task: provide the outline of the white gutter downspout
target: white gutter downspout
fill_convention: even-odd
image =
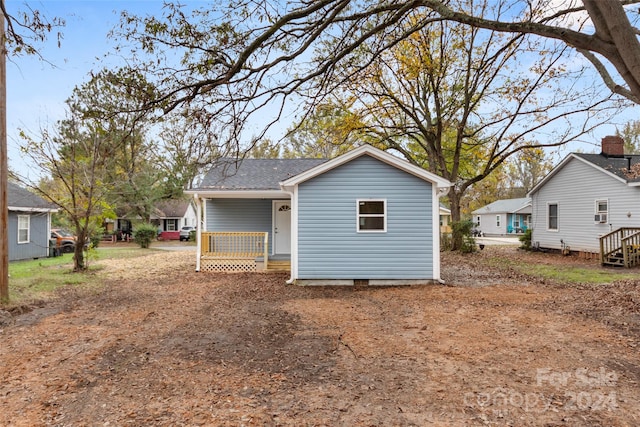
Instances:
[[[201,262],[201,252],[202,254],[201,245],[202,221],[202,205],[197,193],[193,195],[196,207],[196,215],[197,219],[196,224],[197,224],[196,237],[196,272],[200,272]]]
[[[450,187],[437,187],[434,183],[433,188],[435,198],[435,202],[433,208],[433,237],[434,235],[433,244],[434,244],[433,251],[433,266],[434,280],[441,284],[445,284],[445,281],[440,278],[441,271],[440,264],[441,260],[440,253],[440,223],[439,219],[440,215],[440,205],[439,198],[449,193]]]
[[[286,284],[294,284],[297,276],[298,258],[298,208],[297,185],[293,187],[286,187],[281,184],[280,186],[282,190],[286,192],[290,195],[291,203],[291,228],[290,232],[291,236],[291,260],[290,277],[286,282]]]

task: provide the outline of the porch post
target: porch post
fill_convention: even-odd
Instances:
[[[200,272],[201,262],[201,252],[202,254],[201,245],[201,235],[203,226],[202,221],[202,206],[201,201],[197,194],[194,194],[194,199],[196,207],[197,224],[196,235],[196,272]]]

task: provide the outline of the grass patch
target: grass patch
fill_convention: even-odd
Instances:
[[[609,284],[617,280],[634,279],[638,279],[638,274],[630,272],[627,270],[617,270],[613,271],[609,268],[599,267],[578,267],[569,265],[543,264],[528,262],[524,258],[517,261],[505,258],[494,257],[487,260],[488,264],[496,268],[504,270],[512,269],[529,276],[540,277],[561,283],[574,284]]]
[[[150,249],[131,248],[108,248],[91,251],[88,256],[89,271],[82,273],[73,273],[73,254],[64,254],[58,257],[45,258],[34,260],[18,261],[9,263],[9,306],[27,305],[39,301],[48,300],[55,296],[56,290],[64,286],[98,286],[101,282],[101,277],[99,273],[103,268],[96,261],[110,259],[128,259],[149,254]]]

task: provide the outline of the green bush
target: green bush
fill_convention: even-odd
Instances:
[[[525,230],[524,234],[518,237],[521,244],[520,248],[524,249],[525,250],[530,251],[532,246],[532,229],[530,228],[526,230]]]
[[[454,246],[459,246],[459,250],[463,253],[471,253],[476,251],[476,243],[474,238],[471,234],[471,231],[474,226],[474,222],[471,220],[465,220],[461,221],[452,223]],[[456,240],[459,243],[456,245]]]
[[[157,235],[157,226],[148,223],[144,224],[137,225],[134,231],[133,236],[134,241],[139,244],[141,248],[149,248],[151,242],[156,239]]]
[[[445,233],[441,233],[440,246],[440,250],[443,251],[450,251],[452,247],[452,237],[451,233],[443,232]]]

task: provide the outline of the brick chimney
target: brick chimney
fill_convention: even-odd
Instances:
[[[610,136],[605,136],[602,140],[602,150],[601,154],[607,156],[613,156],[615,157],[620,156],[620,157],[624,156],[624,141],[622,137],[609,135]]]

